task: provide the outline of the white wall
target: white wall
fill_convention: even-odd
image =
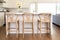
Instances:
[[[37,0],[37,2],[60,2],[60,0]]]
[[[25,7],[29,8],[30,4],[34,2],[60,2],[60,0],[5,0],[6,2],[4,5],[4,7],[18,7],[16,6],[17,2],[19,2],[23,4],[21,5],[23,8],[27,8]]]
[[[28,11],[29,13],[30,4],[35,2],[42,3],[47,3],[45,2],[49,3],[53,3],[60,2],[60,0],[3,0],[7,2],[3,4],[4,7],[11,8],[17,8],[17,4],[18,2],[21,3],[21,7],[20,11],[24,10],[24,11]],[[27,10],[25,10],[25,9],[26,9]]]
[[[7,2],[2,5],[5,7],[12,8],[16,8],[17,6],[17,0],[4,0]]]

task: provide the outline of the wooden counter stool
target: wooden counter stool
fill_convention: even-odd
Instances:
[[[31,29],[32,29],[32,34],[34,34],[34,30],[33,21],[33,14],[31,13],[24,13],[23,16],[23,30],[22,28],[23,36],[24,39],[24,33],[25,29],[28,29],[26,30]],[[25,23],[29,23],[27,24],[31,23],[32,24],[32,28],[26,28],[24,26]]]
[[[41,33],[42,28],[43,29],[46,29],[47,33],[50,33],[51,29],[50,31],[51,27],[50,29],[51,25],[50,27],[51,21],[51,14],[49,13],[40,13],[39,16],[38,25],[37,29],[38,28],[37,32],[39,30],[40,32]],[[47,23],[48,26],[46,28],[44,27],[45,28],[42,27],[42,23]],[[40,33],[40,36],[42,35]],[[39,27],[39,25],[40,25],[40,26]]]
[[[19,28],[19,24],[18,15],[16,15],[13,13],[6,13],[6,39],[9,33],[10,32],[16,32],[17,35],[16,36],[18,39]],[[10,25],[11,23],[15,23],[16,25],[16,27],[14,28],[10,28]]]

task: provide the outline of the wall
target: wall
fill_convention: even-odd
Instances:
[[[37,2],[52,2],[50,3],[55,2],[60,2],[60,0],[37,0]]]
[[[11,8],[16,8],[17,6],[16,7],[17,3],[17,0],[3,0],[7,2],[3,4],[4,7]]]
[[[60,0],[28,0],[30,1],[26,0],[5,0],[6,2],[4,5],[4,7],[18,7],[16,6],[17,2],[19,2],[23,4],[21,5],[24,9],[25,7],[29,8],[30,4],[34,2],[60,2]]]
[[[53,3],[58,2],[60,2],[60,0],[28,0],[30,1],[26,0],[3,0],[7,2],[2,5],[5,7],[10,8],[17,8],[17,3],[21,3],[21,7],[20,11],[24,10],[25,12],[25,8],[27,12],[29,12],[30,4],[36,2],[40,3],[44,2],[45,4],[45,2],[49,3],[47,2],[51,3],[55,2]],[[14,10],[15,9],[13,9],[13,10]]]

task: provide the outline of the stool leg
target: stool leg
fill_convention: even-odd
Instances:
[[[35,37],[34,34],[34,25],[33,27],[34,24],[32,22],[32,36]]]
[[[41,32],[42,26],[42,22],[40,22],[40,39],[41,37]]]
[[[49,32],[51,35],[51,24],[50,22],[49,28]]]
[[[17,29],[18,33],[17,31],[18,34],[17,34],[19,38],[19,20],[17,26],[18,24],[18,29],[17,27],[18,31]]]
[[[39,23],[38,21],[37,30],[37,36],[38,34],[38,30],[40,30],[39,27]]]
[[[6,25],[6,39],[7,37],[7,23]]]
[[[48,21],[48,26],[47,30],[49,31],[46,32],[50,34],[50,23]]]
[[[23,27],[22,28],[23,37],[24,39],[24,21],[22,24]]]
[[[37,34],[38,36],[38,32],[39,28],[38,30],[39,25],[39,21],[37,24]]]
[[[38,24],[37,27],[37,39],[39,36],[39,29],[40,31],[39,26],[39,22],[36,24]],[[38,40],[39,40],[39,39],[38,38]]]
[[[6,24],[6,39],[8,35],[8,24]]]
[[[6,27],[6,39],[8,36],[8,29]]]
[[[18,38],[18,23],[16,21],[16,27],[17,33],[16,37]]]
[[[49,24],[48,22],[47,33],[49,32]]]

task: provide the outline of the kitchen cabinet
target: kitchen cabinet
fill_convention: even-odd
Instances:
[[[53,23],[59,26],[60,26],[60,14],[56,14],[58,15],[53,15]]]
[[[4,12],[0,12],[0,28],[4,23]]]

